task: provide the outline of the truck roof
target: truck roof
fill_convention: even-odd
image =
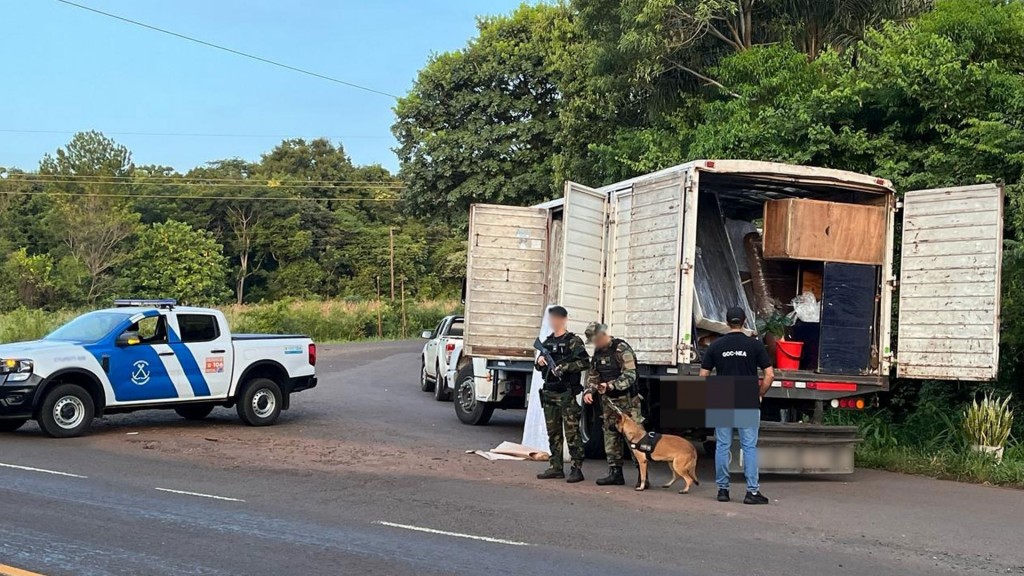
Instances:
[[[755,176],[778,181],[797,183],[801,182],[834,183],[864,191],[880,194],[890,194],[896,192],[890,180],[873,176],[844,170],[764,161],[731,159],[701,159],[677,165],[598,188],[600,191],[608,193],[628,188],[636,183],[661,177],[676,172],[695,169],[704,172],[745,176]],[[560,198],[534,205],[535,208],[554,209],[564,205],[564,198]]]

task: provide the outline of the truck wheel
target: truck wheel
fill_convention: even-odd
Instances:
[[[7,432],[13,432],[19,429],[26,423],[27,423],[28,419],[18,419],[16,420],[0,420],[0,433]]]
[[[434,390],[434,396],[435,400],[440,402],[451,401],[451,394],[446,384],[445,380],[441,375],[440,367],[438,366],[435,373],[438,375],[435,379]]]
[[[457,372],[453,403],[457,416],[462,423],[469,425],[486,425],[493,413],[494,406],[485,402],[480,402],[475,399],[475,389],[472,363],[468,363]]]
[[[435,387],[435,383],[429,380],[425,365],[425,361],[421,361],[421,368],[420,383],[421,391],[428,392],[433,391]]]
[[[190,404],[177,407],[173,409],[179,416],[187,420],[194,421],[199,421],[205,419],[212,412],[215,407],[214,404],[208,403],[202,403],[200,404]]]
[[[240,419],[249,426],[269,426],[276,422],[282,409],[283,397],[280,388],[275,381],[265,378],[255,378],[246,384],[237,402],[236,408]]]
[[[55,438],[68,438],[82,435],[88,430],[94,417],[95,411],[94,401],[88,392],[80,386],[72,384],[62,384],[50,390],[46,395],[39,409],[38,422],[42,430],[48,435]]]

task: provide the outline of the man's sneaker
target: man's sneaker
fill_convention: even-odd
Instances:
[[[744,504],[753,505],[760,505],[769,504],[769,499],[759,492],[752,492],[748,491],[744,499]]]
[[[717,500],[720,502],[730,502],[730,495],[728,489],[718,489]]]
[[[567,483],[574,483],[583,482],[584,478],[580,467],[575,465],[571,467],[571,470],[566,480]]]
[[[565,477],[564,469],[560,468],[554,468],[552,467],[545,470],[544,472],[537,474],[537,478],[541,480],[550,479],[564,479]]]

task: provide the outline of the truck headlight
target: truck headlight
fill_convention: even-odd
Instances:
[[[28,380],[33,371],[34,365],[31,360],[19,359],[5,359],[0,362],[0,374],[6,375],[6,382],[20,382]]]

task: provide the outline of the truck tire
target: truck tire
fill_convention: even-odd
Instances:
[[[95,408],[94,401],[90,394],[82,387],[74,384],[61,384],[48,391],[39,409],[38,422],[44,433],[54,438],[67,438],[79,436],[85,433],[90,427],[95,414]]]
[[[254,378],[245,384],[237,402],[236,409],[240,419],[249,426],[266,426],[273,425],[280,415],[283,403],[283,395],[277,383],[267,378]]]
[[[457,371],[453,403],[457,416],[462,423],[468,425],[486,425],[493,414],[494,407],[491,403],[480,402],[475,399],[475,389],[472,363],[468,363]]]
[[[421,391],[425,392],[429,392],[433,391],[435,387],[435,383],[430,381],[426,371],[425,360],[421,360],[421,364],[420,385]]]
[[[0,420],[0,433],[14,432],[19,429],[28,422],[28,419],[17,419],[15,420]]]
[[[435,372],[438,376],[435,378],[434,391],[434,397],[437,402],[451,401],[451,393],[448,388],[444,378],[441,375],[440,367],[438,366]]]
[[[190,404],[184,405],[174,408],[174,411],[181,417],[187,420],[194,421],[200,421],[205,419],[212,412],[215,407],[213,403],[201,403],[199,404]]]

